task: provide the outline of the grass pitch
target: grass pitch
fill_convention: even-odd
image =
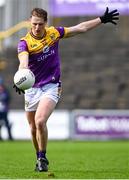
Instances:
[[[0,179],[31,179],[91,179],[129,179],[129,141],[118,141],[96,142],[91,142],[81,141],[83,142],[75,141],[50,141],[48,144],[48,158],[50,162],[49,172],[34,172],[35,160],[35,155],[33,147],[31,142],[27,141],[15,141],[11,142],[7,141],[0,141]]]

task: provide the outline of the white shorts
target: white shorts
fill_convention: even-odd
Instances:
[[[60,87],[59,83],[53,84],[55,83],[49,83],[51,84],[47,84],[40,88],[36,88],[36,87],[28,89],[29,90],[25,90],[25,96],[24,94],[25,102],[25,111],[36,111],[39,102],[42,98],[47,97],[53,100],[54,100],[57,104],[61,94],[61,85]]]

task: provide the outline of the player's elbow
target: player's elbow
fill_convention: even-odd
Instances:
[[[88,31],[88,27],[83,23],[82,23],[78,25],[78,32],[81,33],[86,33],[84,32]]]
[[[80,33],[84,33],[88,31],[88,28],[86,27],[80,27],[79,30]]]

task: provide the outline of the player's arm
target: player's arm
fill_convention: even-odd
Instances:
[[[97,18],[92,20],[84,22],[83,22],[75,26],[74,26],[67,28],[67,35],[64,37],[68,37],[75,36],[75,35],[87,32],[87,31],[92,29],[96,27],[101,24],[101,22],[100,18]]]
[[[29,56],[29,54],[27,50],[28,50],[27,45],[25,41],[20,41],[20,43],[18,45],[18,53],[19,65],[18,69],[28,68]],[[21,94],[25,92],[24,91],[20,89],[14,84],[13,87],[17,93]]]
[[[28,68],[28,64],[29,54],[27,53],[23,53],[18,55],[19,63],[19,69]]]
[[[87,32],[87,31],[97,27],[98,26],[102,23],[111,23],[116,25],[117,24],[116,21],[117,20],[119,19],[119,14],[117,10],[116,9],[110,12],[109,13],[109,9],[107,6],[105,13],[101,16],[95,19],[83,22],[75,26],[67,28],[67,33],[65,37],[70,37],[78,34]]]
[[[18,50],[17,48],[18,52],[19,65],[19,69],[28,68],[29,57],[28,46],[26,41],[24,40],[20,40],[18,44]]]
[[[19,70],[24,68],[28,68],[28,56],[29,56],[27,52],[24,52],[18,55],[19,63],[19,69],[18,67]],[[13,87],[17,93],[21,94],[22,92],[24,95],[24,90],[19,89],[14,83]]]

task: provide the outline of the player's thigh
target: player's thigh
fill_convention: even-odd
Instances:
[[[35,116],[35,121],[36,119],[44,122],[47,122],[48,119],[51,114],[55,108],[55,107],[57,103],[52,99],[48,97],[45,97],[41,99],[38,105],[38,106]]]

